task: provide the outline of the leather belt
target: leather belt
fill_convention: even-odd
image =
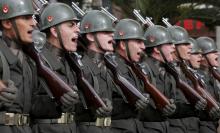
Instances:
[[[111,117],[98,117],[95,122],[80,122],[81,125],[95,126],[100,127],[110,127],[111,125]]]
[[[0,125],[14,126],[18,126],[29,125],[29,120],[30,122],[29,118],[29,114],[24,114],[14,113],[0,112]]]
[[[70,113],[62,113],[61,117],[57,119],[36,119],[32,120],[35,122],[33,123],[44,124],[69,124],[74,122],[74,115]]]

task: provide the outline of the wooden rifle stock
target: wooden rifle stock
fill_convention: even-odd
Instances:
[[[205,99],[206,99],[207,103],[207,108],[205,108],[209,111],[214,108],[219,109],[219,107],[216,100],[212,97],[210,93],[204,89],[205,85],[204,87],[204,83],[201,83],[203,82],[199,79],[198,78],[194,72],[189,68],[185,62],[181,62],[180,65],[180,66],[182,69],[183,73],[185,73],[186,77],[190,79],[191,80],[196,91]]]
[[[73,89],[66,83],[53,71],[43,63],[42,58],[40,54],[35,48],[33,45],[29,45],[31,46],[27,46],[24,48],[24,52],[32,58],[35,62],[37,66],[37,71],[40,76],[43,77],[47,84],[50,90],[54,97],[58,100],[60,100],[60,97],[65,93]]]
[[[209,68],[214,78],[218,80],[220,83],[220,74],[216,67],[211,67]]]
[[[119,86],[126,98],[128,102],[132,105],[134,105],[135,104],[137,100],[141,99],[143,101],[147,101],[148,99],[130,83],[127,79],[122,76],[121,75],[119,71],[118,70],[118,65],[116,61],[115,60],[115,55],[112,53],[106,53],[104,57],[104,58],[107,68],[109,68],[114,75],[113,79],[115,83]]]
[[[170,104],[170,103],[166,96],[157,89],[154,85],[150,83],[145,71],[144,71],[142,66],[140,65],[142,64],[132,63],[131,62],[131,67],[134,72],[144,83],[144,88],[146,92],[148,92],[155,102],[158,109],[162,110],[165,106]]]
[[[82,69],[83,67],[83,65],[81,61],[81,56],[79,55],[75,52],[71,53],[67,53],[66,56],[66,57],[70,66],[75,72],[77,76],[77,82],[79,86],[79,88],[82,88],[83,93],[85,96],[87,103],[91,106],[95,107],[96,109],[100,107],[102,107],[106,108],[106,106],[102,99],[100,97],[95,91],[92,85],[86,80]]]
[[[205,101],[205,99],[201,96],[190,86],[185,82],[184,81],[180,79],[179,74],[176,69],[172,63],[165,63],[164,65],[166,70],[172,75],[173,75],[174,78],[176,82],[177,88],[178,88],[182,91],[184,95],[190,103],[194,105],[199,101]]]

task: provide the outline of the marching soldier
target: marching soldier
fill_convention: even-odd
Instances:
[[[200,72],[202,80],[203,80],[207,87],[206,88],[209,92],[218,102],[220,101],[219,96],[220,93],[217,81],[212,75],[209,70],[209,67],[219,67],[219,61],[218,63],[219,53],[215,44],[214,40],[208,37],[200,37],[196,40],[198,44],[198,46],[202,49],[202,53],[203,57],[201,63],[201,68],[199,72]],[[212,133],[216,133],[217,131],[217,122],[219,118],[219,109],[215,109],[217,110],[214,110],[210,113],[209,114],[205,112],[200,114],[200,133],[208,133],[206,132]]]
[[[151,103],[147,109],[140,115],[140,118],[143,123],[144,128],[143,133],[145,132],[154,133],[158,132],[163,133],[169,133],[169,124],[167,120],[167,117],[175,112],[176,107],[174,103],[175,95],[175,86],[173,86],[171,81],[173,81],[169,74],[166,73],[162,63],[171,62],[174,60],[172,54],[174,53],[175,49],[174,45],[172,44],[172,40],[167,29],[163,27],[158,25],[153,25],[155,26],[150,26],[145,33],[146,43],[146,50],[145,50],[148,56],[143,61],[144,64],[148,65],[148,76],[150,80],[166,97],[170,98],[170,103],[171,103],[161,110],[158,109],[155,105],[154,101],[151,101]]]
[[[33,91],[33,101],[32,110],[33,126],[32,130],[36,133],[46,133],[50,132],[56,133],[60,132],[71,133],[76,133],[76,126],[74,118],[75,104],[79,102],[79,97],[77,91],[76,93],[77,88],[75,84],[75,76],[73,72],[70,68],[65,57],[65,52],[72,52],[76,51],[79,28],[77,25],[78,21],[79,21],[71,7],[65,4],[61,3],[52,3],[47,5],[41,13],[40,18],[39,29],[47,35],[47,42],[42,50],[42,55],[44,62],[48,66],[64,80],[72,89],[61,96],[60,101],[61,104],[59,104],[54,100],[50,90],[47,85],[43,78],[44,77],[39,77],[39,88]]]
[[[33,13],[34,15],[34,10],[32,6],[32,2],[29,0],[0,0],[0,30],[2,31],[2,35],[0,39],[0,54],[1,58],[0,63],[1,78],[0,99],[0,129],[2,133],[31,133],[31,130],[29,126],[29,115],[31,108],[31,104],[32,90],[37,87],[36,74],[36,68],[34,62],[24,53],[22,48],[32,44],[32,32],[36,25],[32,18]]]
[[[170,127],[170,132],[187,133],[198,133],[199,131],[199,120],[195,111],[195,109],[200,110],[204,109],[206,105],[206,101],[201,101],[203,100],[197,101],[197,102],[194,107],[190,104],[188,100],[180,89],[176,89],[176,97],[175,102],[177,106],[177,109],[172,119],[169,119]],[[192,48],[192,47],[189,42],[189,39],[187,31],[183,28],[178,26],[173,26],[168,28],[168,29],[173,40],[173,44],[175,45],[176,51],[176,60],[177,58],[176,68],[179,72],[180,76],[180,78],[186,82],[190,83],[185,76],[183,72],[180,67],[180,62],[183,61],[189,61]],[[180,119],[175,119],[175,118],[179,118]]]
[[[118,64],[118,68],[120,73],[124,77],[138,89],[140,90],[138,91],[144,92],[143,87],[140,81],[132,69],[129,65],[129,63],[135,62],[139,62],[142,53],[145,48],[144,41],[143,30],[141,26],[137,21],[130,19],[122,19],[117,24],[115,28],[116,29],[114,33],[114,38],[116,42],[116,49],[115,47],[116,55],[116,59],[115,59]],[[140,99],[136,101],[135,105],[133,107],[123,99],[123,92],[117,91],[121,89],[119,87],[118,90],[113,90],[113,102],[112,125],[112,131],[116,133],[127,132],[132,133],[141,132],[141,128],[142,128],[139,121],[137,117],[138,110],[143,110],[147,107],[149,100],[144,101]],[[149,95],[146,93],[145,97],[148,99]]]
[[[99,95],[106,105],[106,107],[100,107],[96,109],[92,107],[85,109],[85,105],[83,103],[79,103],[77,107],[77,112],[76,117],[79,127],[79,132],[84,133],[93,132],[100,133],[104,132],[105,133],[110,133],[112,105],[111,98],[112,98],[111,89],[115,86],[113,86],[111,78],[106,69],[104,62],[104,53],[107,51],[113,51],[113,33],[114,29],[112,25],[111,19],[105,14],[100,11],[96,10],[92,10],[85,14],[81,20],[80,29],[80,33],[85,43],[84,44],[87,48],[83,55],[82,62],[85,68],[84,72],[87,79],[91,84],[94,88],[97,94]]]

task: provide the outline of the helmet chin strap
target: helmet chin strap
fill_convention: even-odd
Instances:
[[[180,53],[177,47],[175,46],[176,53],[177,55],[177,59],[178,57],[180,61],[184,61],[184,60],[180,55]]]
[[[55,26],[55,27],[57,34],[59,42],[63,50],[67,51],[64,46],[63,42],[59,28],[59,26]]]
[[[159,46],[158,49],[165,63],[169,63],[168,62],[164,54],[161,49],[161,46]]]
[[[132,62],[132,61],[129,48],[128,45],[128,40],[125,40],[125,42],[126,54],[128,58],[128,60]]]
[[[105,52],[107,51],[103,49],[98,39],[97,34],[98,33],[94,33],[94,38],[96,47],[100,49],[104,52]]]
[[[22,42],[21,37],[18,30],[17,25],[15,21],[15,19],[13,19],[11,20],[12,26],[16,34],[16,37],[15,42],[19,43]]]

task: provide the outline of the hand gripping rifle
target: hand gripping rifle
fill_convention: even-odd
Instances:
[[[133,105],[135,104],[137,100],[141,99],[143,101],[148,101],[148,98],[147,98],[139,91],[125,78],[124,78],[118,70],[118,65],[116,61],[115,62],[115,57],[116,57],[113,53],[109,52],[106,52],[104,56],[104,58],[107,68],[111,70],[111,71],[114,75],[113,79],[116,84],[118,85],[125,96],[129,104]]]
[[[143,64],[135,63],[129,63],[132,65],[130,65],[133,70],[138,77],[144,82],[144,87],[146,92],[148,92],[155,102],[158,109],[163,109],[166,105],[170,104],[170,103],[167,97],[157,89],[154,85],[149,82],[149,80],[147,76],[147,74],[143,67],[144,67]],[[150,26],[154,26],[154,24],[151,20],[151,19],[147,17],[146,20],[142,17],[138,10],[134,9],[133,12],[136,17],[141,21],[143,25],[147,27]]]
[[[195,104],[196,102],[200,100],[200,101],[202,100],[203,101],[205,100],[201,95],[185,82],[180,79],[179,74],[175,67],[171,64],[173,63],[165,63],[165,67],[168,72],[172,75],[173,75],[176,81],[177,85],[177,87],[181,89],[181,90],[184,94],[185,96],[190,102],[191,103]],[[167,18],[162,18],[162,22],[168,27],[169,27],[173,26],[169,23]]]
[[[71,90],[72,90],[72,88],[60,78],[57,74],[44,64],[43,59],[43,58],[41,55],[41,50],[46,42],[46,35],[43,33],[39,31],[36,30],[32,32],[33,36],[33,44],[28,46],[24,47],[24,52],[32,58],[35,62],[37,67],[37,71],[39,75],[39,76],[43,77],[47,84],[52,94],[56,100],[60,100],[60,97],[65,93]]]
[[[81,61],[81,57],[78,53],[74,52],[70,53],[68,53],[66,54],[67,60],[71,68],[75,71],[77,78],[77,83],[79,87],[80,88],[82,89],[84,96],[85,94],[86,101],[90,106],[94,106],[96,109],[100,107],[105,107],[106,109],[106,106],[102,99],[100,97],[96,92],[93,87],[87,80],[84,75],[83,68],[84,70],[84,67]]]
[[[218,110],[220,110],[220,106],[219,108],[218,103],[205,88],[206,87],[201,79],[199,79],[195,72],[185,63],[187,62],[182,61],[180,65],[180,66],[185,74],[187,78],[189,78],[192,82],[195,90],[205,99],[206,99],[207,103],[207,107],[206,108],[209,113],[213,108],[214,108]]]
[[[146,92],[148,92],[155,102],[156,103],[156,107],[161,110],[164,108],[165,108],[165,106],[170,104],[170,103],[167,97],[162,93],[152,84],[150,82],[148,78],[147,73],[145,70],[145,66],[143,64],[137,63],[131,63],[131,65],[130,65],[135,74],[144,82],[144,88]]]

